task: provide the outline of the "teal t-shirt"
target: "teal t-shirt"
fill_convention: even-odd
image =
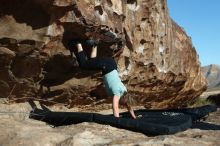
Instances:
[[[123,83],[122,82],[120,78],[117,70],[114,70],[108,73],[103,76],[103,80],[105,87],[105,88],[107,92],[108,96],[112,96],[116,95],[120,97],[124,95],[125,92],[127,92],[127,90]]]

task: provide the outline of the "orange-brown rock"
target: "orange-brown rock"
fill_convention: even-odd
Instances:
[[[192,44],[191,38],[169,16],[166,0],[82,0],[78,1],[72,0],[2,0],[0,8],[0,46],[6,48],[8,53],[2,53],[7,56],[14,53],[13,57],[7,57],[9,60],[6,64],[7,68],[3,70],[14,77],[15,81],[9,85],[11,81],[4,76],[0,75],[0,82],[7,84],[8,92],[3,96],[9,96],[15,98],[27,97],[28,98],[36,96],[42,100],[48,99],[52,103],[61,102],[71,106],[78,104],[96,103],[95,102],[106,98],[101,81],[101,74],[98,72],[90,72],[79,69],[75,60],[71,60],[67,45],[68,40],[74,38],[86,39],[88,31],[98,35],[102,34],[103,30],[107,30],[116,35],[121,44],[124,45],[123,49],[116,49],[112,46],[115,40],[106,35],[101,41],[99,45],[99,56],[114,56],[118,64],[120,74],[128,89],[130,95],[140,103],[144,104],[148,107],[182,107],[194,101],[206,88],[206,81],[203,76],[200,69],[200,65],[196,51]],[[5,58],[0,57],[2,67],[2,62]],[[4,52],[1,47],[0,52]],[[44,89],[46,86],[48,90]]]

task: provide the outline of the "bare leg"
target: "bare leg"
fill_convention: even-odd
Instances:
[[[75,46],[77,46],[77,51],[78,53],[83,51],[82,45],[79,43]]]
[[[91,53],[90,58],[96,58],[97,56],[97,46],[93,46],[92,49]]]

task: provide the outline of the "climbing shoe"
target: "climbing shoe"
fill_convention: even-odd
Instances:
[[[81,43],[83,41],[79,39],[73,39],[69,41],[68,44],[69,47],[75,47],[76,45]]]
[[[99,42],[99,41],[91,39],[89,39],[85,41],[85,44],[90,47],[94,47],[98,46]]]

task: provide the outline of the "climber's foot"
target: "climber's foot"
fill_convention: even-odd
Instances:
[[[82,42],[82,40],[78,39],[73,39],[68,42],[69,47],[76,47],[77,44],[81,44]]]
[[[91,47],[95,47],[98,46],[99,42],[98,40],[90,39],[89,39],[85,41],[85,44]]]

